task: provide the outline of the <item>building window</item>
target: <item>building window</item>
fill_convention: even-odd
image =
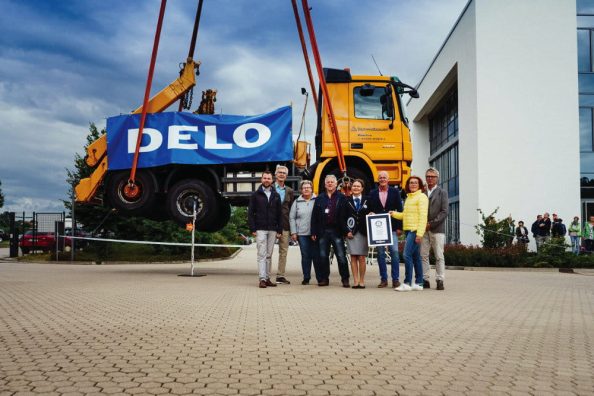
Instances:
[[[446,243],[459,243],[460,239],[459,215],[460,211],[459,190],[459,170],[458,147],[458,113],[457,86],[454,86],[445,96],[434,112],[429,116],[430,134],[430,156],[429,161],[431,166],[436,168],[440,173],[440,187],[447,191],[450,200],[448,218],[446,222]]]
[[[429,120],[430,124],[430,153],[433,154],[441,148],[458,137],[458,108],[457,87],[453,87],[443,100],[436,111],[432,115]]]

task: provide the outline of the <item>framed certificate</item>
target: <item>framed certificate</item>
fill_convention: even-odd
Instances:
[[[393,244],[393,237],[391,223],[391,216],[387,213],[383,214],[377,214],[367,215],[366,218],[367,234],[368,244],[370,247],[381,246],[388,246]]]

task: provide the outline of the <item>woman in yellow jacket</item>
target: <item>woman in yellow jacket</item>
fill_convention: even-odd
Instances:
[[[420,245],[426,229],[429,201],[427,196],[423,192],[424,185],[422,179],[417,176],[411,176],[406,183],[405,189],[407,196],[404,206],[403,212],[394,211],[390,212],[391,216],[395,218],[403,221],[403,229],[405,232],[405,245],[404,249],[405,271],[405,278],[403,283],[394,290],[399,291],[423,290],[423,272],[420,251]],[[415,283],[412,282],[413,267],[415,274]]]

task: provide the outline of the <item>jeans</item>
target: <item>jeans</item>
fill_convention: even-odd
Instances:
[[[571,239],[572,251],[575,255],[579,255],[580,251],[580,237],[578,236],[570,236]]]
[[[317,268],[317,263],[319,254],[318,250],[318,246],[317,242],[311,240],[311,237],[308,235],[298,235],[298,241],[301,254],[301,263],[303,275],[303,280],[309,281],[311,277],[311,271],[312,263],[314,263],[314,268]],[[319,282],[323,280],[319,278],[318,273],[316,269],[316,278]]]
[[[342,280],[349,280],[350,273],[349,275],[348,263],[346,257],[344,240],[338,231],[334,229],[325,229],[322,234],[318,236],[319,250],[319,272],[316,267],[316,276],[319,276],[322,281],[329,280],[330,270],[330,266],[329,255],[330,245],[332,245],[337,259],[339,271]]]
[[[386,259],[386,248],[389,250],[391,259],[391,277],[393,282],[399,280],[399,263],[398,238],[397,234],[393,230],[392,234],[393,244],[389,246],[381,246],[377,247],[377,258],[381,281],[388,281]]]
[[[422,285],[423,283],[423,270],[420,253],[420,244],[416,244],[416,231],[406,231],[405,245],[404,249],[405,275],[404,283],[412,285],[413,268],[414,268],[415,278],[415,283]]]
[[[271,259],[276,239],[276,231],[258,230],[256,231],[257,255],[257,259],[259,271],[259,280],[265,280],[270,278],[271,263]]]

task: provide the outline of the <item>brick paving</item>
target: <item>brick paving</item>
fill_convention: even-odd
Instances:
[[[258,290],[254,248],[249,247],[232,260],[200,263],[197,269],[208,276],[194,279],[176,275],[189,272],[189,265],[171,264],[104,265],[32,264],[0,261],[0,394],[51,394],[74,395],[90,394],[315,395],[413,395],[417,394],[480,395],[594,395],[594,276],[552,272],[482,271],[447,271],[446,290],[398,293],[390,289],[377,289],[377,266],[369,267],[366,290],[342,289],[334,265],[330,287],[301,286],[298,248],[290,248],[288,275],[293,284]]]

